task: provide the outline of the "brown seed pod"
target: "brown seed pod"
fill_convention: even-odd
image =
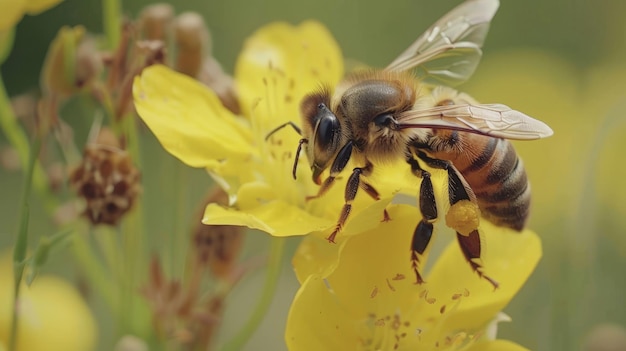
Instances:
[[[129,154],[120,148],[118,142],[107,129],[103,129],[98,137],[99,142],[87,145],[84,151],[82,162],[70,175],[70,184],[85,201],[85,209],[83,213],[93,224],[102,224],[117,225],[125,213],[129,211],[141,190],[140,179],[140,172],[133,164]]]
[[[218,277],[225,279],[231,274],[241,250],[243,243],[245,227],[224,225],[203,225],[199,220],[202,216],[202,211],[198,217],[198,221],[192,236],[192,246],[196,253],[196,259],[199,264],[208,266],[213,274]],[[202,209],[209,203],[217,203],[223,205],[228,205],[228,196],[220,187],[215,187],[203,202]]]

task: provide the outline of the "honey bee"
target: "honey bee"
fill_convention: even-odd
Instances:
[[[448,176],[448,194],[450,207],[464,200],[473,203],[480,209],[481,216],[497,225],[521,231],[529,214],[530,188],[523,164],[508,139],[529,140],[551,136],[553,131],[545,124],[502,104],[479,104],[467,95],[444,86],[434,86],[434,82],[452,85],[465,81],[472,75],[482,54],[481,48],[491,20],[499,5],[498,0],[468,0],[444,15],[390,64],[382,70],[366,70],[350,74],[331,92],[331,88],[323,88],[306,96],[301,103],[302,130],[293,121],[281,125],[268,134],[268,138],[286,126],[291,126],[303,136],[298,145],[293,168],[294,179],[300,152],[304,149],[310,163],[313,181],[320,186],[318,193],[310,198],[324,196],[351,159],[357,165],[347,179],[344,204],[334,230],[327,239],[332,243],[349,217],[356,194],[360,188],[377,201],[380,197],[378,191],[367,180],[377,164],[400,158],[406,161],[414,175],[421,178],[418,200],[422,218],[415,228],[411,245],[411,259],[417,283],[424,283],[419,268],[419,260],[426,250],[433,233],[433,223],[439,218],[431,175],[422,165],[446,171]],[[458,243],[472,269],[496,287],[499,283],[482,273],[480,232],[477,225],[466,232],[457,232]],[[330,174],[322,181],[322,175],[327,169]],[[385,210],[384,220],[390,219]]]

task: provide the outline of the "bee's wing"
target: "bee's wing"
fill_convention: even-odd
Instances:
[[[552,129],[544,123],[501,104],[493,104],[471,105],[466,104],[462,105],[455,105],[437,106],[432,108],[406,111],[397,116],[398,125],[399,129],[416,128],[428,128],[449,129],[475,133],[501,138],[521,140],[529,140],[547,137],[553,134]]]
[[[384,69],[394,71],[404,71],[416,68],[418,76],[428,83],[442,82],[449,86],[459,84],[467,80],[474,72],[482,55],[481,48],[487,33],[490,22],[499,5],[499,0],[467,0],[442,17],[391,63]]]

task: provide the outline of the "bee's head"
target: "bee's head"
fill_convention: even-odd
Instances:
[[[397,114],[410,109],[415,99],[415,90],[412,81],[407,76],[389,72],[374,72],[369,74],[361,74],[351,78],[354,84],[346,89],[343,94],[337,110],[340,116],[346,123],[355,142],[367,153],[369,158],[385,157],[398,154],[398,150],[404,146],[405,142],[398,130]]]
[[[329,168],[342,142],[341,125],[338,118],[330,109],[330,95],[327,90],[307,95],[303,100],[301,104],[301,110],[303,122],[303,137],[308,140],[305,145],[305,149],[311,168],[313,181],[317,184],[321,184],[321,175],[324,170]]]

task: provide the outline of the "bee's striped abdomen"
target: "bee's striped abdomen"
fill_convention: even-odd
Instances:
[[[457,152],[442,151],[433,153],[435,157],[450,160],[463,176],[476,195],[478,204],[485,218],[497,225],[519,230],[523,229],[529,213],[530,197],[530,187],[522,161],[518,156],[511,143],[508,140],[467,133],[451,132],[458,141]]]

